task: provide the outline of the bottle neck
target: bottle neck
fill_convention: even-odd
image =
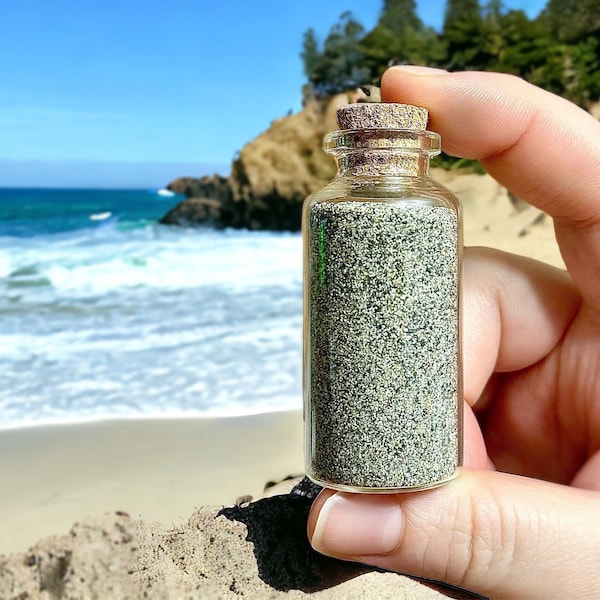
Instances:
[[[338,166],[338,176],[383,177],[398,176],[427,177],[430,158],[440,152],[440,139],[438,134],[426,131],[390,129],[362,129],[360,130],[343,130],[332,132],[325,137],[324,149],[335,158]]]
[[[393,177],[397,176],[412,177],[428,177],[430,157],[416,152],[400,152],[381,150],[358,150],[345,153],[336,158],[338,169],[337,177],[349,176],[372,177],[376,176]]]

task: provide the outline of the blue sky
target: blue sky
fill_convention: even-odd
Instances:
[[[272,120],[300,107],[303,78],[300,56],[303,31],[312,26],[322,39],[343,11],[350,10],[367,30],[375,25],[382,2],[360,0],[246,1],[168,0],[0,0],[0,185],[116,187],[160,187],[176,176],[226,172],[235,153],[248,141],[267,128]],[[445,0],[418,0],[419,14],[425,23],[440,28]],[[521,8],[534,17],[545,4],[544,0],[505,0],[506,7]]]

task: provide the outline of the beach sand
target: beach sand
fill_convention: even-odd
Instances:
[[[565,268],[556,240],[552,219],[536,208],[510,196],[505,188],[488,175],[434,169],[431,176],[455,193],[460,199],[463,211],[464,246],[484,246],[529,257],[561,268]]]
[[[301,411],[224,419],[130,420],[0,431],[0,479],[1,483],[0,554],[16,553],[11,557],[0,556],[0,598],[232,598],[241,596],[251,598],[302,597],[308,594],[321,598],[468,598],[469,594],[424,585],[406,577],[321,558],[307,547],[305,528],[309,500],[288,494],[243,505],[219,516],[220,506],[233,506],[239,496],[261,497],[266,482],[303,473],[303,437]],[[434,177],[458,194],[464,207],[465,244],[488,246],[521,254],[564,268],[550,217],[512,197],[490,177],[453,172],[435,172]]]
[[[364,599],[401,598],[418,599],[473,598],[466,592],[323,557],[310,550],[305,531],[311,498],[287,493],[295,482],[284,481],[264,492],[265,483],[303,473],[301,412],[285,412],[233,418],[111,421],[85,424],[38,427],[0,432],[0,476],[2,483],[2,521],[0,529],[0,599],[53,599],[198,598],[202,599],[303,597]],[[248,504],[248,495],[259,499]],[[243,494],[245,503],[235,505]]]
[[[110,510],[122,510],[137,518],[159,522],[166,526],[186,520],[198,506],[232,504],[241,495],[261,496],[266,482],[303,473],[302,416],[299,411],[220,419],[119,420],[82,424],[37,427],[0,431],[0,480],[2,484],[0,539],[0,553],[23,552],[40,537],[67,531],[74,521]]]

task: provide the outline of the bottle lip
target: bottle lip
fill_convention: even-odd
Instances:
[[[329,154],[335,155],[364,150],[379,150],[415,152],[431,156],[439,154],[441,150],[441,139],[439,134],[426,130],[373,128],[371,129],[347,129],[333,131],[325,136],[323,142],[323,148]]]

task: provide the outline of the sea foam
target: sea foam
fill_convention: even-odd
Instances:
[[[301,380],[302,246],[300,234],[182,229],[151,225],[128,229],[117,223],[92,229],[24,237],[0,238],[0,376],[4,382],[0,392],[0,428],[47,423],[120,417],[179,416],[221,416],[300,408]]]

